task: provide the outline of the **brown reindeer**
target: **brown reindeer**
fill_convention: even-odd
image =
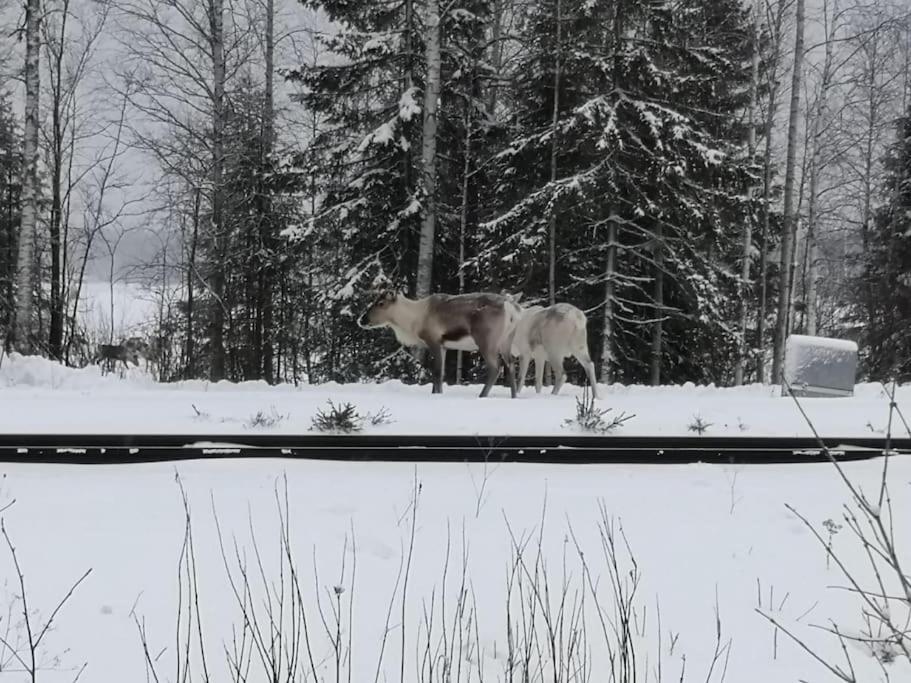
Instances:
[[[442,393],[445,353],[447,349],[480,352],[486,364],[487,378],[480,397],[487,397],[498,376],[500,357],[505,361],[506,373],[512,397],[516,398],[516,385],[509,345],[509,338],[521,313],[513,298],[493,293],[476,293],[456,295],[436,294],[417,300],[410,299],[403,294],[392,291],[384,291],[360,318],[358,324],[364,328],[390,327],[401,345],[428,348],[432,361],[434,394]]]

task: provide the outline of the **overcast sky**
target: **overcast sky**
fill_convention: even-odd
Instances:
[[[117,94],[116,67],[124,62],[124,48],[118,34],[125,18],[115,10],[107,17],[103,30],[93,49],[89,68],[80,88],[78,97],[80,141],[76,145],[73,174],[77,176],[94,167],[93,173],[100,174],[98,159],[109,154],[113,147],[113,121],[118,120],[121,101]],[[158,169],[143,152],[129,148],[130,134],[125,132],[123,154],[114,165],[120,188],[108,191],[106,203],[110,210],[129,202],[129,214],[119,221],[119,227],[109,230],[112,243],[120,233],[124,233],[115,253],[115,270],[119,278],[133,271],[132,265],[150,260],[161,249],[164,214],[153,213],[158,202],[149,197],[151,188],[161,178]],[[276,0],[276,69],[298,66],[300,56],[309,49],[313,29],[325,29],[329,24],[306,9],[296,0]],[[0,0],[0,83],[6,83],[11,91],[20,121],[24,107],[24,89],[20,77],[24,56],[24,41],[17,41],[12,34],[24,17],[22,0]],[[282,145],[292,146],[304,143],[305,127],[300,124],[303,114],[302,107],[289,99],[293,88],[277,75],[275,80],[276,102]],[[77,231],[83,223],[83,210],[94,210],[90,180],[84,192],[74,198],[70,221]],[[90,278],[107,279],[110,259],[104,244],[99,241],[87,272]],[[83,25],[92,26],[97,20],[97,6],[90,0],[71,0],[72,9]],[[128,124],[147,134],[156,128],[131,110],[128,115]],[[47,73],[42,71],[42,115],[46,117],[48,104],[44,89],[48,82]],[[86,35],[81,33],[80,22],[70,22],[72,36],[78,44]],[[258,65],[252,64],[248,66],[255,75]]]

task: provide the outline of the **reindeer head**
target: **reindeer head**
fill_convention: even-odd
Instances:
[[[396,305],[400,300],[401,295],[393,289],[387,289],[380,292],[358,321],[359,326],[366,329],[386,326],[393,322],[397,306]]]

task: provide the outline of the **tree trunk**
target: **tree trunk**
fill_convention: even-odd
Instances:
[[[823,127],[823,119],[826,113],[828,92],[831,83],[834,53],[834,28],[830,28],[826,34],[825,54],[818,95],[812,126],[810,163],[809,198],[806,246],[807,276],[805,317],[806,321],[805,330],[808,335],[815,336],[817,332],[818,255],[817,251],[819,184],[819,176],[821,169],[821,147]],[[828,5],[824,2],[827,17]]]
[[[788,332],[788,320],[791,285],[791,265],[796,228],[795,185],[799,109],[804,49],[805,0],[796,0],[796,26],[787,145],[786,169],[784,191],[784,231],[781,247],[779,282],[779,295],[773,358],[772,382],[780,383],[783,366],[785,344]]]
[[[500,72],[502,67],[502,58],[503,54],[502,43],[502,25],[504,13],[504,0],[493,0],[492,9],[491,65],[494,77],[488,87],[488,113],[492,120],[496,120],[496,109],[498,101]]]
[[[600,362],[601,382],[607,384],[613,382],[614,364],[613,342],[614,328],[614,308],[616,288],[616,264],[618,240],[618,225],[615,219],[616,205],[609,205],[608,212],[607,254],[605,272],[604,316],[602,332],[602,345]],[[623,33],[623,24],[622,3],[617,2],[615,6],[613,26],[613,60],[611,77],[613,89],[619,88],[623,71],[623,65],[621,53],[621,45]]]
[[[6,328],[8,334],[14,324],[14,283],[16,279],[16,261],[17,241],[16,232],[14,228],[14,207],[18,208],[18,197],[14,202],[14,182],[13,167],[12,162],[8,169],[6,183],[7,190],[6,205],[6,228],[4,264],[5,266],[3,290],[0,294],[3,298],[4,316],[0,321]]]
[[[559,114],[559,94],[561,75],[561,47],[562,29],[561,0],[556,0],[555,7],[556,40],[552,106],[551,148],[550,159],[550,181],[552,189],[556,182],[557,176],[557,164],[558,138],[557,134]],[[556,238],[557,204],[556,200],[552,198],[548,229],[548,292],[550,306],[555,304]]]
[[[650,356],[650,378],[652,387],[660,385],[661,377],[662,343],[664,304],[664,280],[663,237],[663,227],[659,224],[656,228],[655,235],[656,245],[654,251],[654,265],[655,269],[654,290],[655,320],[652,325],[652,332]]]
[[[274,261],[276,241],[274,233],[275,227],[271,198],[271,189],[265,185],[261,189],[262,205],[261,225],[264,231],[263,243],[266,262],[263,267],[260,291],[262,316],[260,337],[262,374],[270,384],[275,380],[273,340],[274,296],[274,284],[275,272]],[[263,158],[261,164],[263,172],[270,170],[274,139],[274,0],[266,0],[265,71],[265,84],[263,122]]]
[[[225,311],[225,257],[227,236],[223,218],[223,190],[225,103],[225,94],[224,17],[223,0],[210,0],[211,41],[213,65],[213,79],[212,124],[213,128],[212,151],[212,191],[211,224],[213,253],[209,255],[211,271],[210,282],[212,302],[209,320],[210,364],[209,377],[212,382],[226,378],[224,335]]]
[[[58,360],[62,358],[65,308],[65,304],[62,289],[63,274],[62,251],[67,247],[61,239],[63,207],[61,186],[63,173],[63,114],[61,110],[62,103],[63,59],[67,35],[67,23],[69,16],[69,1],[65,0],[62,5],[60,13],[60,35],[49,41],[51,45],[49,57],[53,57],[50,73],[51,87],[51,202],[48,228],[50,240],[51,272],[50,305],[50,322],[48,344],[48,354]]]
[[[466,239],[469,201],[469,184],[471,169],[472,105],[470,94],[466,98],[463,123],[465,132],[464,145],[463,171],[461,193],[459,237],[458,272],[458,291],[461,295],[465,290],[465,273],[464,269],[466,250]],[[463,364],[463,352],[459,349],[456,356],[456,364],[455,385],[460,384],[462,380]]]
[[[190,379],[196,378],[195,318],[195,289],[194,285],[196,274],[196,255],[198,244],[198,239],[201,205],[201,191],[198,187],[194,189],[194,205],[192,221],[192,234],[190,239],[187,274],[187,308],[186,312],[187,328],[185,378]]]
[[[414,0],[404,0],[404,48],[405,56],[403,68],[403,92],[410,92],[414,85],[414,66],[415,56],[414,51],[415,15]],[[417,193],[416,184],[414,178],[414,146],[410,137],[408,146],[400,146],[401,152],[403,181],[402,185],[404,202],[409,203],[413,201]],[[411,264],[410,259],[413,247],[412,231],[410,224],[407,229],[399,233],[400,237],[398,262],[397,266],[400,273],[405,273],[409,288],[413,282],[411,278]],[[411,132],[411,123],[404,124],[405,130],[403,134],[409,136]]]
[[[30,353],[32,348],[31,328],[35,266],[35,249],[37,226],[38,194],[38,142],[40,75],[39,67],[41,0],[28,0],[26,15],[26,39],[25,84],[26,88],[21,213],[18,251],[15,323],[13,327],[12,343],[21,353]]]
[[[873,178],[875,157],[874,152],[874,144],[878,115],[876,91],[876,80],[879,38],[878,34],[874,34],[869,41],[871,53],[869,57],[869,69],[867,86],[868,112],[867,127],[865,134],[862,177],[863,189],[861,224],[861,233],[863,252],[862,256],[865,262],[869,254],[870,231],[872,226],[873,212],[872,208],[873,194]],[[873,330],[876,305],[873,283],[868,278],[864,278],[863,283],[867,328]]]
[[[432,287],[436,221],[437,217],[437,114],[441,85],[441,44],[439,0],[426,0],[427,16],[425,28],[426,34],[425,58],[427,71],[425,84],[422,141],[422,179],[424,208],[419,242],[416,284],[416,297],[424,297],[430,294]]]
[[[740,331],[738,341],[738,351],[735,367],[734,385],[739,386],[744,383],[744,372],[747,355],[747,331],[749,315],[748,296],[750,289],[750,275],[752,255],[752,218],[744,221],[743,232],[741,275],[739,291],[741,311],[740,320]],[[750,90],[748,114],[748,152],[751,162],[754,160],[756,151],[756,117],[758,94],[760,36],[759,7],[755,0],[751,6],[752,22],[752,41]]]
[[[757,324],[757,341],[760,351],[757,360],[757,378],[761,383],[766,383],[766,320],[768,308],[768,261],[769,253],[768,244],[770,225],[772,182],[772,132],[778,104],[778,68],[781,57],[780,47],[782,43],[780,39],[786,0],[778,0],[774,22],[770,29],[775,40],[767,83],[769,91],[769,95],[764,127],[765,137],[763,164],[763,214],[761,228],[761,237],[759,310]]]
[[[614,318],[615,282],[616,272],[617,234],[617,223],[612,219],[608,222],[607,255],[605,273],[605,288],[604,317],[602,335],[601,370],[601,382],[607,384],[613,382],[614,360],[613,348]],[[614,207],[609,208],[609,215],[613,218]]]
[[[61,252],[61,236],[62,198],[61,194],[62,160],[61,129],[58,96],[55,88],[52,112],[52,128],[53,144],[51,170],[51,202],[48,228],[50,240],[51,271],[50,306],[50,321],[48,345],[49,357],[60,360],[63,340],[64,302],[61,290],[62,275]]]

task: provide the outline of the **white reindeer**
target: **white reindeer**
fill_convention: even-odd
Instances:
[[[565,374],[563,363],[565,357],[574,356],[584,368],[595,398],[599,398],[594,366],[589,353],[587,339],[587,318],[581,310],[571,304],[560,303],[547,307],[536,305],[524,309],[510,341],[512,355],[519,357],[519,372],[517,378],[517,390],[521,392],[531,359],[535,361],[535,392],[540,393],[542,389],[545,363],[549,362],[555,372],[555,381],[552,394],[558,394],[564,382]]]

